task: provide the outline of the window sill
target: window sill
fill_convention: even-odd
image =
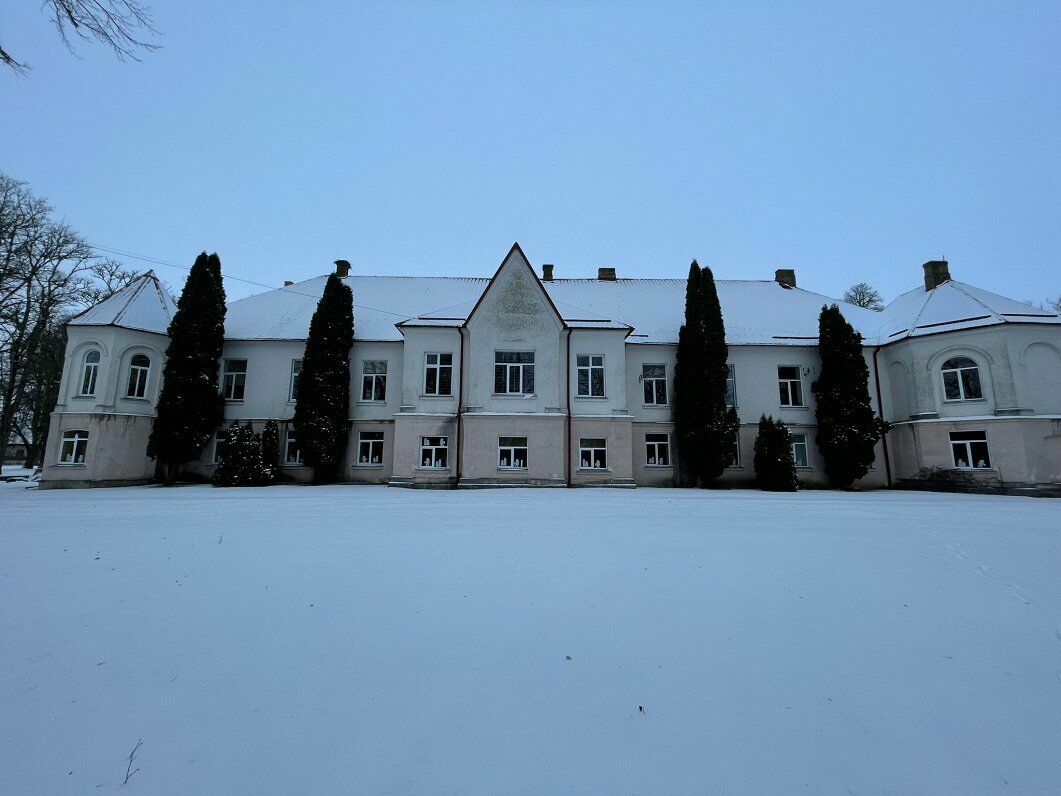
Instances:
[[[793,468],[798,471],[810,471],[814,469],[814,468],[808,465],[809,466],[803,466],[797,465]]]
[[[145,403],[150,403],[151,399],[145,397],[129,396],[124,396],[123,400],[130,401]]]
[[[608,400],[608,396],[579,395],[574,396],[574,400],[604,401]]]
[[[73,396],[72,400],[87,399],[94,399],[98,397],[93,394],[80,394]]]
[[[449,474],[450,470],[448,467],[443,468],[427,467],[417,467],[413,469],[418,472],[432,472],[442,474]]]
[[[307,465],[303,463],[284,463],[281,467],[281,469],[307,469]]]
[[[85,463],[76,463],[72,462],[66,463],[60,462],[53,466],[68,468],[66,467],[72,468],[85,467],[88,465]]]
[[[386,400],[385,400],[359,400],[355,403],[359,405],[363,405],[386,406]]]
[[[448,399],[452,400],[454,396],[451,394],[423,394],[418,397],[421,399],[435,400],[438,399]]]
[[[381,463],[365,463],[357,462],[352,466],[356,469],[384,469],[384,465]]]
[[[242,404],[246,401],[243,399],[229,399],[224,399],[225,404]]]
[[[613,473],[612,469],[608,468],[583,468],[579,467],[581,468],[577,468],[577,472],[584,473]]]
[[[780,405],[778,409],[785,410],[790,410],[807,411],[811,408],[806,405]]]
[[[527,394],[523,393],[492,393],[490,397],[500,399],[532,399],[538,397],[536,393],[531,393]]]
[[[647,409],[668,409],[670,408],[669,404],[646,404],[642,403],[642,408]]]
[[[673,465],[646,464],[644,465],[645,469],[654,470],[673,470]]]
[[[496,472],[528,472],[530,468],[524,467],[498,467]]]
[[[948,399],[944,398],[942,402],[945,404],[970,404],[987,403],[987,399],[983,398],[967,399]]]

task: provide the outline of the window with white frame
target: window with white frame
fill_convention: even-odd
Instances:
[[[421,438],[420,455],[420,467],[427,468],[444,469],[448,467],[448,436],[425,436]]]
[[[735,372],[735,368],[733,364],[727,364],[726,395],[726,407],[736,407]]]
[[[126,397],[133,398],[142,398],[146,397],[146,392],[151,363],[150,358],[143,354],[137,354],[131,357]]]
[[[85,464],[89,435],[87,431],[75,430],[63,432],[58,463],[66,465],[81,465]]]
[[[730,454],[728,467],[736,468],[741,466],[740,463],[740,455],[739,430],[734,432],[729,448]]]
[[[291,359],[291,369],[289,381],[289,402],[293,402],[297,400],[303,359]]]
[[[605,438],[580,438],[579,445],[579,459],[581,469],[607,469],[607,444]]]
[[[534,393],[534,352],[520,352],[496,351],[495,358],[494,394],[509,394],[528,395]]]
[[[387,360],[362,360],[362,381],[361,400],[365,402],[384,402],[386,398],[387,366]]]
[[[433,396],[448,396],[452,394],[452,353],[426,353],[425,358],[424,395]]]
[[[604,355],[576,355],[577,381],[577,397],[605,397],[605,380]]]
[[[360,431],[358,441],[358,458],[357,465],[362,466],[379,466],[383,464],[384,441],[384,431]]]
[[[302,454],[294,428],[289,426],[286,431],[284,451],[284,462],[285,466],[301,466],[303,463]]]
[[[244,400],[247,366],[247,359],[225,359],[222,377],[222,395],[226,400],[235,401],[240,401]]]
[[[667,395],[666,366],[662,364],[643,364],[641,378],[643,383],[644,403],[648,405],[666,406],[668,402]]]
[[[666,433],[648,433],[645,435],[646,445],[646,466],[653,467],[669,467],[671,463],[670,460],[670,436]]]
[[[84,396],[90,396],[95,395],[99,366],[101,360],[101,356],[98,350],[93,349],[87,352],[84,357],[82,374],[79,395]]]
[[[213,442],[213,448],[211,460],[213,464],[219,464],[224,454],[224,447],[228,434],[228,428],[219,428],[215,434]]]
[[[498,446],[498,469],[513,469],[524,470],[528,468],[528,446],[526,437],[499,437]]]
[[[800,468],[805,468],[809,467],[807,434],[790,434],[792,455],[795,467]]]
[[[949,401],[976,400],[983,398],[983,394],[978,365],[972,358],[962,356],[948,358],[941,367],[945,399]]]
[[[778,374],[780,401],[780,406],[797,407],[804,407],[801,372],[799,366],[778,366]]]
[[[990,459],[985,431],[972,431],[968,432],[949,432],[954,467],[963,469],[967,468],[980,469],[991,468]]]

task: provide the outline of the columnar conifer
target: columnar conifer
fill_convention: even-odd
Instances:
[[[769,491],[796,491],[797,487],[796,471],[792,453],[791,436],[787,427],[783,422],[764,415],[759,422],[758,433],[754,446],[754,467],[757,483],[761,489]]]
[[[221,459],[214,471],[212,478],[214,485],[225,487],[248,486],[262,486],[268,482],[269,474],[263,462],[261,439],[253,430],[251,424],[241,426],[238,421],[234,421],[221,445]]]
[[[197,258],[189,274],[177,305],[177,311],[170,323],[162,390],[158,401],[157,414],[148,443],[147,454],[158,462],[167,486],[175,483],[182,465],[197,458],[203,448],[212,438],[223,419],[224,405],[218,386],[218,373],[224,334],[225,298],[218,255],[203,252]]]
[[[279,425],[276,420],[269,420],[265,425],[261,434],[261,456],[269,481],[275,480],[279,470],[280,442],[280,432]]]
[[[349,354],[353,341],[353,299],[351,290],[333,273],[328,278],[323,294],[311,321],[299,379],[299,388],[293,422],[305,464],[313,469],[315,482],[324,483],[334,480],[343,461],[349,434]]]

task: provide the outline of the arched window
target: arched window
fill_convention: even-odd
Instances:
[[[151,362],[149,357],[143,354],[137,354],[132,357],[130,364],[129,376],[127,390],[127,397],[134,398],[144,398],[146,394],[147,385]]]
[[[956,356],[945,361],[941,367],[943,379],[944,391],[946,400],[974,400],[983,398],[982,388],[978,365],[973,359],[963,356]]]
[[[98,372],[101,356],[99,350],[91,350],[86,353],[84,358],[82,378],[80,388],[80,395],[85,396],[90,396],[95,395]]]

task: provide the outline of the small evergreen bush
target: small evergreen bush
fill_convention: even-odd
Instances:
[[[792,453],[790,432],[783,422],[764,415],[759,422],[758,433],[754,446],[754,467],[757,483],[761,489],[768,491],[797,491],[796,471]]]
[[[262,459],[261,438],[253,432],[251,425],[241,426],[238,421],[234,421],[228,432],[226,439],[221,444],[221,459],[215,470],[212,479],[213,484],[220,487],[257,486],[265,485],[269,479],[269,473]]]

